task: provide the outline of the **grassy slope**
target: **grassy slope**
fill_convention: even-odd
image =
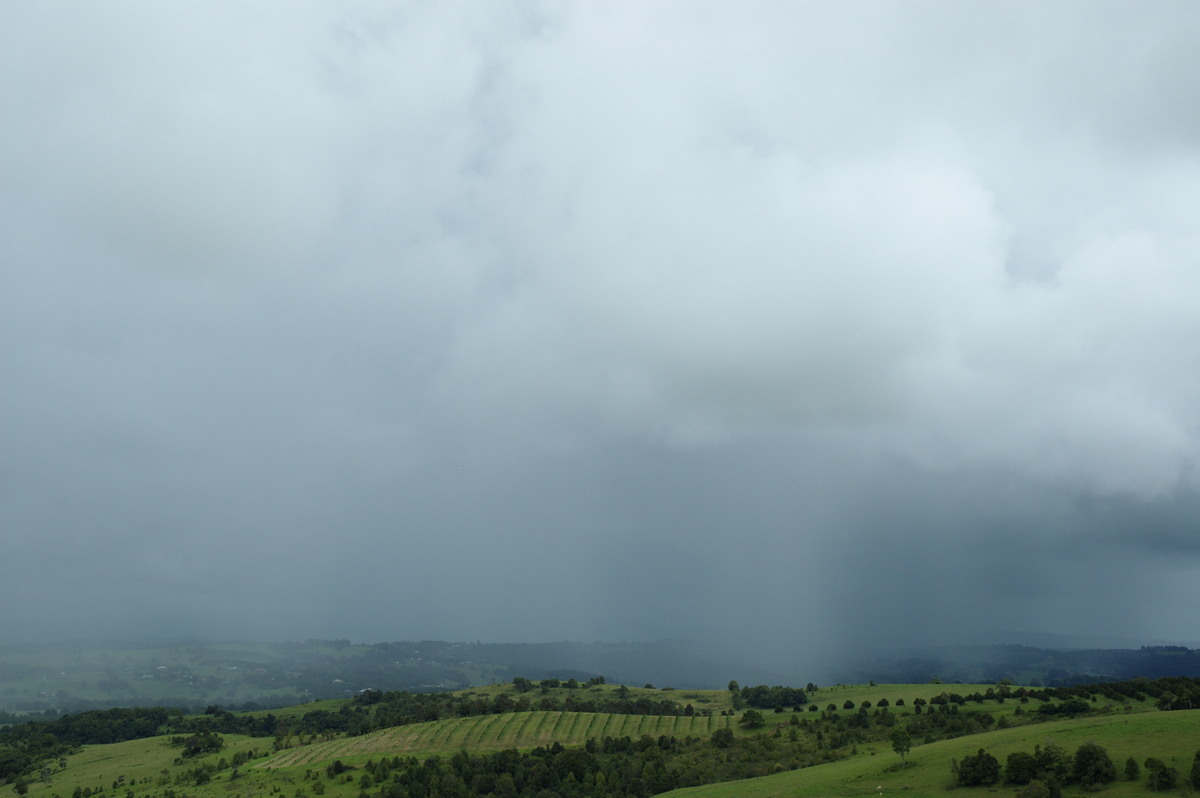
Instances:
[[[230,758],[239,751],[271,752],[270,738],[255,738],[225,734],[226,748],[217,754],[175,765],[182,748],[170,744],[169,737],[157,737],[105,745],[85,745],[80,752],[67,757],[67,767],[61,771],[55,766],[49,785],[36,780],[30,783],[29,795],[51,797],[56,795],[68,798],[76,787],[103,791],[105,796],[123,796],[128,788],[138,795],[161,791],[172,786],[168,783],[175,776],[205,761],[215,762],[222,758]],[[190,786],[181,789],[190,794],[198,789]],[[164,776],[163,770],[168,772],[167,783],[158,783]],[[228,780],[228,772],[221,774],[221,780]],[[118,781],[120,785],[114,790],[113,783]]]
[[[628,736],[635,739],[641,736],[707,737],[718,728],[732,725],[736,719],[731,716],[700,717],[624,715],[551,711],[534,711],[442,720],[387,729],[358,737],[341,738],[282,751],[263,763],[262,767],[275,768],[326,763],[335,759],[346,761],[384,754],[422,757],[434,754],[450,754],[463,749],[480,752],[510,749],[526,750],[558,742],[567,747],[583,745],[588,739]]]
[[[557,740],[567,745],[582,743],[590,737],[664,734],[705,736],[726,723],[742,734],[735,717],[720,715],[731,699],[726,691],[680,691],[631,689],[631,697],[667,698],[713,711],[712,717],[665,717],[587,714],[538,711],[453,719],[389,729],[355,738],[337,738],[296,747],[248,764],[235,782],[223,771],[207,786],[174,787],[190,796],[246,796],[283,790],[291,796],[299,789],[312,796],[304,774],[323,774],[325,765],[337,758],[352,766],[383,755],[451,754],[464,748],[475,751],[533,747]],[[725,783],[696,789],[737,798],[776,795],[867,795],[881,785],[886,791],[907,788],[913,796],[943,792],[949,780],[949,761],[985,747],[1003,762],[1007,754],[1051,739],[1071,751],[1081,743],[1094,740],[1107,747],[1119,769],[1130,754],[1140,762],[1153,754],[1171,763],[1187,776],[1193,754],[1200,745],[1200,711],[1159,713],[1142,704],[1135,711],[1013,728],[913,748],[909,768],[892,771],[897,759],[885,742],[862,745],[859,756],[849,760],[749,781]],[[68,798],[76,787],[105,788],[105,796],[124,798],[128,784],[138,796],[167,789],[174,777],[205,759],[174,764],[180,749],[168,745],[165,737],[106,746],[91,746],[68,758],[68,768],[52,774],[52,784],[31,783],[32,798]],[[813,698],[819,706],[888,698],[895,714],[905,715],[918,695],[927,699],[943,691],[965,694],[986,689],[985,685],[880,685],[825,688]],[[214,761],[244,751],[269,752],[272,740],[226,735],[227,749],[207,759]],[[360,772],[351,771],[335,782],[324,780],[327,797],[358,796]],[[1145,794],[1144,780],[1136,785],[1119,784],[1108,789],[1108,795]],[[793,714],[765,712],[768,727],[754,733],[768,733],[774,724],[788,721]],[[1012,699],[1001,706],[987,701],[981,708],[1004,715],[1019,705]],[[300,714],[315,708],[335,708],[339,701],[305,704],[285,711]],[[472,691],[491,694],[511,689],[504,684]],[[607,685],[590,691],[611,692],[618,687]],[[115,791],[111,784],[123,776],[125,782]],[[904,698],[907,707],[895,709],[897,698]],[[1024,707],[1032,712],[1039,702],[1033,701]],[[534,699],[542,695],[536,690],[526,695]]]
[[[1054,742],[1072,753],[1084,742],[1096,742],[1105,747],[1121,773],[1126,757],[1132,756],[1140,763],[1152,755],[1179,769],[1185,781],[1195,753],[1200,746],[1200,710],[1164,713],[1152,712],[1082,718],[1007,729],[914,747],[909,757],[909,767],[896,769],[897,758],[886,744],[864,746],[860,754],[852,759],[750,780],[709,785],[667,793],[674,798],[759,798],[819,796],[862,796],[902,792],[913,797],[944,793],[951,782],[949,763],[985,748],[1003,764],[1009,752],[1032,751],[1034,746]],[[1139,782],[1117,781],[1102,793],[1113,798],[1147,795],[1144,772]],[[1010,793],[1016,790],[1002,786],[990,788],[956,788],[953,795],[965,797],[1000,792]],[[1085,795],[1077,785],[1063,791],[1068,795]]]

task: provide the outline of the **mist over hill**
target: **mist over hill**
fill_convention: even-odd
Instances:
[[[1149,646],[1136,649],[1051,649],[1017,645],[961,646],[874,653],[812,667],[783,663],[769,668],[750,658],[720,658],[698,644],[685,642],[496,644],[431,641],[355,644],[347,640],[313,641],[290,643],[223,643],[194,641],[167,643],[74,642],[0,647],[0,710],[11,713],[60,712],[108,706],[275,707],[328,698],[343,698],[368,689],[436,692],[509,681],[520,675],[533,680],[604,677],[611,683],[694,689],[723,689],[732,678],[744,684],[923,683],[937,678],[945,682],[994,683],[1002,680],[1050,687],[1102,681],[1200,674],[1200,651],[1176,646]]]

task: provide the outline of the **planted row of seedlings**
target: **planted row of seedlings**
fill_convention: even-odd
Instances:
[[[581,745],[589,739],[652,736],[705,736],[715,729],[732,723],[728,717],[627,715],[554,711],[532,711],[456,718],[391,728],[352,738],[343,738],[287,750],[274,755],[260,766],[268,768],[282,768],[362,754],[429,752],[467,750],[527,749],[559,742],[564,745]]]

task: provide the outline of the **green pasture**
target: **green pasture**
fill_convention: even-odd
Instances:
[[[693,716],[628,715],[537,710],[455,718],[391,728],[356,737],[333,737],[273,752],[273,739],[223,735],[227,745],[221,752],[192,760],[179,760],[181,750],[163,737],[87,747],[67,758],[66,768],[52,767],[48,783],[31,779],[28,794],[34,798],[71,798],[77,786],[103,798],[132,798],[174,791],[191,798],[268,796],[282,792],[287,796],[354,798],[360,791],[361,766],[374,757],[450,755],[462,750],[480,753],[508,749],[527,750],[556,743],[569,747],[605,737],[666,736],[708,738],[717,728],[730,727],[738,734],[771,734],[797,717],[813,719],[818,712],[759,709],[765,725],[750,731],[737,723],[742,713],[732,713],[730,691],[693,691],[628,687],[629,699],[669,700],[696,708]],[[767,798],[771,796],[865,796],[900,791],[914,797],[944,793],[951,780],[949,762],[985,748],[1003,763],[1009,753],[1053,742],[1072,752],[1085,741],[1105,745],[1120,772],[1128,755],[1140,762],[1154,755],[1188,775],[1194,753],[1200,748],[1200,711],[1158,712],[1150,701],[1114,706],[1101,697],[1092,705],[1098,712],[1073,719],[1017,725],[1016,707],[1034,716],[1042,701],[966,702],[958,712],[985,712],[1014,721],[1011,728],[913,747],[903,770],[887,742],[861,743],[851,759],[746,781],[721,783],[680,792],[706,798]],[[928,701],[941,693],[982,694],[995,685],[933,684],[826,686],[809,699],[822,713],[831,702],[839,715],[852,715],[868,700],[874,713],[882,698],[901,723],[912,714],[917,697]],[[253,750],[259,755],[235,773],[226,769],[213,774],[211,783],[198,786],[186,780],[187,770]],[[560,701],[570,692],[564,687],[518,693],[510,683],[460,690],[460,694],[492,697],[501,692],[535,702],[546,696]],[[337,711],[347,698],[273,710],[277,716],[299,715],[318,709]],[[1103,791],[1114,796],[1147,794],[1144,774],[1138,783],[1118,782]],[[622,688],[616,685],[600,685],[573,690],[581,698],[605,699]],[[352,769],[332,779],[324,769],[337,759]],[[985,790],[961,788],[955,795],[982,795]],[[989,791],[1011,794],[1016,790],[999,784]],[[1068,787],[1067,795],[1083,795],[1079,787]],[[842,709],[847,699],[855,704],[855,709]]]
[[[666,793],[673,798],[847,798],[901,794],[912,797],[945,794],[952,783],[950,762],[986,749],[1003,764],[1010,753],[1033,750],[1035,746],[1053,742],[1072,754],[1082,743],[1095,742],[1105,747],[1120,773],[1127,757],[1133,756],[1140,764],[1151,755],[1178,769],[1185,781],[1195,753],[1200,747],[1200,710],[1170,712],[1151,712],[1057,721],[988,732],[914,747],[908,757],[908,767],[898,768],[899,761],[886,742],[862,746],[858,755],[847,760],[749,780],[720,783]],[[1101,794],[1115,798],[1148,795],[1144,771],[1137,782],[1120,780],[1105,787]],[[997,793],[1012,794],[1018,789],[1001,784],[988,787],[954,788],[952,795],[967,798]],[[1076,784],[1063,789],[1065,795],[1090,795]],[[1173,794],[1191,794],[1185,787]]]
[[[30,780],[28,795],[32,798],[69,798],[76,788],[89,789],[95,794],[120,798],[130,791],[137,795],[160,792],[173,786],[176,776],[202,763],[230,759],[239,752],[257,751],[260,755],[271,752],[271,738],[256,738],[237,735],[223,735],[226,745],[219,753],[178,762],[182,747],[170,743],[169,735],[105,745],[85,745],[80,752],[66,756],[66,767],[61,769],[54,763],[47,783],[39,779]],[[228,781],[229,771],[219,774],[219,778]],[[190,793],[196,788],[189,784],[184,790]],[[247,767],[260,760],[251,760]]]

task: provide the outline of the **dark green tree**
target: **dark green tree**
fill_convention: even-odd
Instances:
[[[1126,759],[1124,770],[1125,778],[1130,781],[1136,781],[1140,775],[1140,766],[1134,757],[1131,756]]]
[[[906,763],[906,755],[911,749],[911,737],[905,726],[895,726],[890,735],[890,739],[893,750],[901,759],[902,768]]]
[[[1072,777],[1086,789],[1095,789],[1116,780],[1117,776],[1116,768],[1106,750],[1101,746],[1095,743],[1085,743],[1077,749],[1072,770]]]
[[[224,747],[225,742],[222,737],[210,731],[202,731],[192,735],[185,740],[182,754],[185,759],[219,751]]]
[[[998,760],[992,755],[981,748],[976,755],[965,757],[961,762],[957,763],[957,783],[961,786],[979,786],[995,784],[999,780],[1001,768]]]
[[[1038,766],[1037,761],[1033,755],[1027,752],[1018,751],[1007,755],[1004,774],[1006,783],[1014,785],[1023,785],[1031,783],[1038,776]]]
[[[744,712],[737,723],[746,725],[749,728],[755,728],[764,725],[765,721],[761,713],[753,709],[749,709]]]
[[[1200,790],[1200,751],[1197,751],[1194,757],[1193,763],[1191,768],[1189,781],[1192,788]]]
[[[1152,757],[1146,759],[1143,764],[1147,772],[1147,783],[1151,790],[1156,791],[1178,787],[1179,774],[1178,770],[1167,765],[1157,758]]]
[[[1063,783],[1069,778],[1073,763],[1072,757],[1065,749],[1054,743],[1048,743],[1044,746],[1035,746],[1034,756],[1037,762],[1039,775],[1045,780],[1055,783]]]
[[[724,727],[714,731],[711,736],[711,740],[714,746],[718,748],[728,748],[734,743],[734,735],[731,729]]]

